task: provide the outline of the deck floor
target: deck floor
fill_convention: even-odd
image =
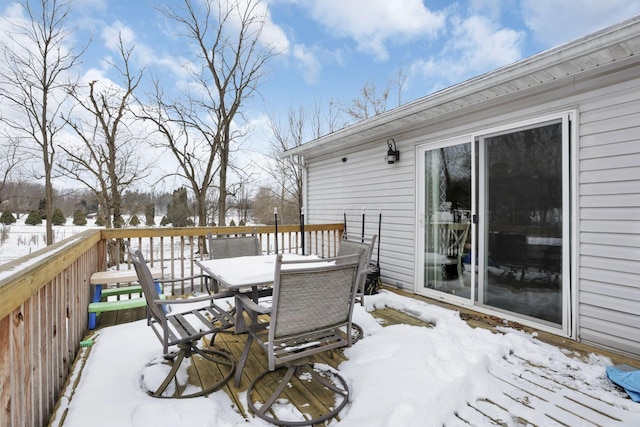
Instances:
[[[627,411],[603,401],[585,391],[573,389],[571,383],[547,368],[529,365],[525,375],[515,376],[507,373],[512,371],[506,366],[502,369],[492,369],[491,374],[503,382],[507,391],[483,398],[459,410],[456,415],[461,425],[486,426],[536,425],[526,418],[534,419],[533,414],[546,414],[549,424],[571,426],[619,426],[640,425],[637,411]],[[237,411],[246,417],[246,404],[240,400],[252,379],[267,369],[266,358],[255,345],[245,369],[240,388],[235,388],[231,379],[223,388],[234,402]],[[323,389],[303,389],[303,385],[291,389],[288,394],[290,401],[310,414],[326,411],[327,402],[313,397],[322,396]],[[372,314],[379,319],[383,325],[404,324],[426,327],[430,325],[405,313],[388,308],[375,310]],[[235,360],[239,360],[247,336],[223,333],[214,339],[216,347],[230,353]],[[99,327],[145,318],[144,308],[120,312],[105,313],[99,320]],[[211,375],[220,375],[209,367],[195,363],[190,370],[190,382],[207,384]],[[341,351],[332,351],[320,356],[315,356],[313,360],[336,368],[345,358]],[[461,313],[472,326],[491,328],[491,320],[471,313]],[[607,353],[564,339],[570,350],[579,353]],[[631,363],[638,366],[638,361],[620,356],[604,354],[611,357],[614,363]],[[268,392],[258,388],[256,392],[262,397]],[[629,405],[638,405],[629,400]],[[500,363],[509,364],[507,359]]]

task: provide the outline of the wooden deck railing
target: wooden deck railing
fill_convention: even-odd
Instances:
[[[274,253],[275,230],[272,226],[250,227],[138,228],[102,230],[89,230],[0,267],[0,426],[39,426],[46,425],[64,386],[82,340],[87,330],[87,306],[90,300],[90,277],[95,272],[111,268],[117,269],[130,268],[122,243],[127,240],[136,248],[141,248],[149,263],[163,268],[167,277],[182,277],[199,273],[195,260],[208,256],[200,243],[204,241],[208,232],[224,236],[254,234],[258,236],[264,253]],[[343,224],[323,224],[319,225],[305,225],[305,253],[326,257],[335,255],[343,230]],[[277,235],[279,252],[302,253],[302,237],[299,226],[279,226]],[[184,293],[186,289],[172,289],[173,294]]]

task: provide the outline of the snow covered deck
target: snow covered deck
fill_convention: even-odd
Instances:
[[[594,374],[585,371],[602,364],[601,358],[609,357],[613,363],[628,363],[640,367],[640,361],[618,356],[569,341],[541,335],[534,339],[524,331],[504,332],[502,321],[471,312],[464,312],[459,315],[477,330],[487,329],[486,341],[489,346],[495,334],[514,334],[514,341],[526,335],[524,343],[535,340],[535,346],[548,346],[537,340],[555,340],[556,349],[544,348],[540,351],[511,351],[501,357],[496,356],[482,366],[487,369],[467,374],[481,379],[468,385],[477,389],[472,400],[462,399],[449,416],[446,425],[479,426],[493,425],[502,426],[530,425],[535,426],[619,426],[640,425],[640,405],[627,398],[624,392],[603,379],[594,381]],[[401,388],[394,378],[384,389],[373,391],[379,394],[379,405],[399,408],[393,411],[396,422],[411,414],[397,415],[404,411],[412,411],[419,394],[432,395],[438,391],[439,383],[424,382],[421,386],[409,385]],[[389,301],[369,312],[375,321],[385,329],[392,325],[409,325],[419,328],[436,329],[430,319],[431,314],[420,313],[408,303],[404,302],[399,306],[391,302],[396,294],[389,292]],[[255,346],[240,388],[236,390],[231,381],[224,389],[233,403],[233,410],[249,420],[251,426],[255,421],[246,411],[242,400],[250,379],[266,369],[266,359]],[[312,413],[323,410],[323,403],[309,396],[320,396],[323,390],[297,390],[293,388],[288,395],[291,401],[305,412]],[[239,359],[246,336],[223,333],[216,338],[216,346],[230,352],[235,359]],[[99,327],[144,318],[144,309],[130,312],[106,313],[100,321]],[[344,352],[338,351],[319,357],[314,361],[347,370],[345,363],[351,354],[350,349]],[[364,399],[363,391],[353,390],[352,397],[353,402],[343,420],[334,420],[327,425],[356,425],[351,416],[360,410],[357,400]],[[398,357],[388,349],[378,351],[369,363],[371,375],[381,377],[378,384],[384,384],[384,374],[375,370],[376,363],[386,358]],[[207,381],[208,366],[197,366],[190,372],[189,381],[195,384]],[[404,360],[397,360],[398,367],[386,371],[397,378],[399,372],[412,370]],[[434,353],[445,352],[436,358],[455,360],[459,355],[446,355],[447,345],[432,349]],[[438,305],[435,301],[403,294],[405,300]],[[453,397],[451,390],[445,388],[443,396],[434,395],[432,402]],[[362,344],[371,339],[370,355],[377,344],[373,342],[380,333],[364,337]],[[479,344],[469,337],[469,357],[473,357],[473,347]],[[435,322],[444,322],[449,313],[438,313]],[[550,356],[558,349],[569,358]],[[455,340],[463,342],[468,338],[456,336]],[[400,337],[410,337],[404,331],[400,330]],[[451,332],[455,336],[461,332],[454,328]],[[465,395],[466,390],[459,390],[458,394]],[[371,324],[364,324],[365,333]],[[460,384],[467,386],[467,379]],[[406,419],[409,425],[417,425]]]

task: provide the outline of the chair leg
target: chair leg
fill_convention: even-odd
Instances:
[[[297,372],[299,367],[293,365],[288,367],[286,372],[275,391],[264,403],[260,408],[261,409],[256,409],[251,400],[248,398],[248,403],[250,408],[256,415],[260,415],[265,416],[265,414],[279,398],[282,393],[287,387],[292,376]],[[249,395],[249,390],[253,387],[249,386],[248,393]]]
[[[282,378],[278,381],[278,385],[272,395],[261,404],[259,410],[255,405],[253,399],[253,392],[258,382],[273,371],[268,370],[259,375],[250,385],[247,391],[247,403],[251,411],[258,417],[276,425],[283,426],[306,426],[318,424],[337,416],[349,401],[349,390],[345,380],[339,375],[334,372],[330,373],[335,380],[333,383],[317,373],[309,363],[296,363],[298,364],[288,366],[286,371]],[[328,413],[320,415],[314,418],[301,421],[285,420],[272,417],[269,412],[274,403],[278,401],[283,393],[290,388],[290,382],[294,376],[299,377],[310,377],[322,386],[331,391],[339,401],[332,402],[327,406],[331,408]]]
[[[226,384],[230,378],[234,375],[235,369],[235,363],[232,357],[228,354],[222,351],[207,349],[201,349],[197,347],[197,343],[191,343],[177,345],[180,349],[175,355],[175,359],[172,363],[172,367],[169,373],[161,385],[157,388],[155,392],[149,392],[153,397],[162,398],[169,398],[173,397],[180,398],[189,398],[203,396],[207,395],[217,390]],[[177,381],[175,377],[183,361],[193,356],[194,353],[208,361],[217,364],[220,368],[220,372],[226,372],[223,377],[210,386],[200,391],[188,394],[180,394],[178,386],[176,396],[164,396],[162,395],[172,381]]]
[[[175,360],[172,361],[172,367],[169,373],[163,382],[154,393],[149,393],[154,397],[162,397],[162,393],[166,390],[171,381],[175,379],[175,376],[185,357],[185,353],[187,352],[187,349],[181,349],[175,356]]]
[[[361,326],[355,323],[352,323],[352,328],[351,333],[352,339],[351,344],[355,344],[358,341],[364,337],[364,332]]]
[[[458,272],[458,276],[460,283],[461,287],[464,287],[464,281],[462,263],[462,259],[459,255],[458,257],[457,268]]]
[[[357,324],[352,322],[351,327],[351,342],[350,340],[349,346],[351,346],[364,337],[364,332],[361,326]],[[342,334],[347,335],[347,329],[344,325],[339,329]]]

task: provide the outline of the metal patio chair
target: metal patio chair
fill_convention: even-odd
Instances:
[[[148,391],[154,397],[171,397],[186,398],[207,395],[223,386],[233,375],[235,368],[235,362],[227,353],[212,349],[202,349],[198,347],[199,340],[206,335],[214,334],[233,327],[233,317],[226,311],[212,303],[218,296],[210,295],[186,299],[175,300],[161,299],[149,269],[140,250],[134,250],[127,244],[129,248],[129,255],[135,269],[147,303],[147,323],[153,330],[162,345],[163,356],[172,366],[171,370],[159,387],[154,391]],[[216,364],[220,377],[215,380],[214,384],[192,393],[183,394],[182,387],[177,383],[176,374],[184,360],[192,357],[199,357],[212,363]],[[176,385],[174,396],[167,396],[163,394],[173,380]],[[190,304],[189,310],[181,311],[168,310],[173,307],[178,307],[185,304]],[[193,304],[206,301],[210,303],[198,308],[193,308]],[[177,351],[171,347],[177,346]]]
[[[465,247],[468,238],[470,227],[470,222],[464,222],[460,223],[433,223],[436,237],[434,239],[437,243],[438,247],[434,248],[432,252],[425,252],[425,263],[428,268],[433,270],[438,278],[436,287],[441,286],[444,281],[457,279],[461,288],[465,288],[463,259],[466,254]]]
[[[207,236],[209,247],[209,255],[210,259],[218,259],[234,257],[259,255],[261,253],[257,236],[220,237],[216,238],[209,232]]]
[[[249,408],[255,415],[277,425],[298,426],[320,423],[337,415],[349,400],[348,386],[342,377],[334,372],[321,374],[310,365],[309,357],[318,353],[352,345],[351,322],[360,265],[364,256],[354,255],[342,258],[321,259],[310,261],[282,261],[282,255],[277,256],[272,306],[268,307],[257,304],[246,295],[236,295],[236,308],[248,313],[250,320],[249,333],[235,376],[235,385],[239,387],[243,370],[254,339],[267,356],[268,369],[253,380],[247,390],[247,400]],[[304,421],[293,421],[278,419],[269,409],[300,376],[320,382],[333,400],[328,406],[332,408],[329,412]],[[257,383],[271,383],[276,374],[285,372],[272,395],[257,408],[254,393]],[[269,322],[257,322],[257,315],[270,314]]]
[[[358,279],[358,284],[356,298],[362,306],[364,304],[365,286],[368,274],[373,271],[373,267],[371,264],[372,255],[377,238],[377,235],[373,235],[371,239],[349,240],[345,239],[340,241],[340,244],[338,248],[337,255],[339,257],[348,255],[359,254],[363,251],[366,251],[366,260],[364,260],[364,269],[361,270],[361,275]]]
[[[221,237],[216,238],[211,233],[207,233],[207,240],[209,251],[209,259],[219,259],[246,256],[253,256],[261,254],[258,237],[256,236]],[[208,292],[214,294],[219,293],[219,284],[213,279],[211,289],[209,289],[208,282],[205,282]]]
[[[468,236],[470,228],[470,223],[466,222],[460,223],[450,223],[446,224],[446,228],[445,247],[443,255],[445,257],[444,266],[451,265],[455,265],[457,277],[461,288],[465,286],[463,273],[464,269],[462,260],[465,254],[465,246]]]
[[[340,241],[340,245],[337,252],[337,257],[343,257],[349,255],[360,255],[364,253],[364,255],[361,259],[362,264],[360,266],[355,298],[362,305],[364,305],[365,288],[368,274],[372,272],[373,268],[370,263],[377,236],[376,234],[370,239],[362,239],[358,241],[344,239]],[[352,322],[352,335],[353,343],[364,337],[364,331],[360,325]]]

